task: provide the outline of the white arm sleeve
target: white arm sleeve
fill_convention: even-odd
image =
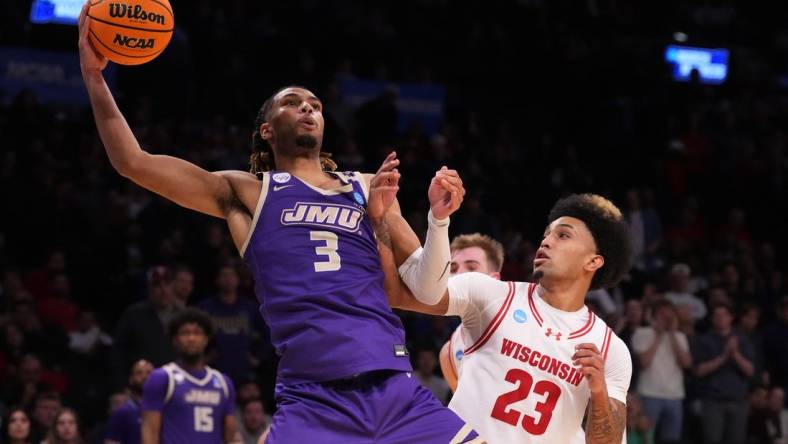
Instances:
[[[437,305],[446,292],[451,258],[449,238],[448,234],[449,218],[440,221],[435,219],[430,211],[428,215],[428,229],[424,247],[416,250],[399,268],[399,273],[402,279],[419,302],[429,305]]]

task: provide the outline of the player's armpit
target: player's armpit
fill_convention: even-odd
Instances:
[[[439,362],[441,370],[445,380],[449,386],[452,392],[456,392],[457,384],[457,376],[453,364],[453,357],[451,351],[451,342],[447,341],[440,350],[439,357]]]
[[[589,404],[589,409],[586,427],[586,442],[590,444],[619,444],[621,440],[626,427],[626,404],[613,398],[608,398],[608,405],[601,408],[595,408],[593,402]]]

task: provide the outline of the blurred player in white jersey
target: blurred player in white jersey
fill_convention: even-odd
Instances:
[[[422,282],[433,282],[438,277],[426,277],[413,264],[416,258],[423,264],[425,257],[446,257],[432,250],[448,248],[448,221],[437,221],[436,225],[445,227],[444,231],[430,230],[423,250],[418,249],[418,239],[394,218],[389,221],[389,234],[410,247],[410,251],[380,251],[387,277],[391,281],[395,262],[412,252],[400,267],[400,274],[406,285],[389,295],[392,306],[432,314],[461,316],[464,328],[470,333],[464,352],[461,378],[450,406],[490,443],[575,443],[584,415],[588,411],[585,438],[588,443],[620,443],[625,429],[627,392],[632,371],[629,350],[608,326],[583,304],[588,289],[609,287],[617,283],[629,268],[630,248],[626,225],[617,207],[598,195],[582,194],[559,200],[550,212],[547,228],[534,261],[534,283],[502,282],[481,273],[468,273],[450,278],[447,290],[432,288],[425,292]]]
[[[496,279],[500,279],[504,256],[504,252],[502,244],[489,236],[478,233],[457,235],[451,242],[451,255],[450,272],[452,276],[468,272],[477,272],[486,274]],[[450,338],[443,346],[439,353],[441,371],[452,392],[456,391],[458,377],[460,372],[464,350],[463,336],[468,334],[461,323],[453,333]]]

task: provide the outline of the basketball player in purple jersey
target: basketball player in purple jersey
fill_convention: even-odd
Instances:
[[[130,393],[130,397],[123,405],[113,412],[108,422],[104,444],[141,444],[141,401],[143,385],[147,380],[150,374],[154,369],[153,365],[147,360],[142,359],[133,364],[129,381],[128,386]]]
[[[142,444],[153,444],[240,443],[241,439],[236,427],[235,408],[235,390],[230,378],[216,370],[205,365],[204,352],[213,330],[210,317],[199,309],[187,308],[177,314],[170,324],[169,330],[179,361],[167,364],[153,371],[143,387],[142,410]]]
[[[412,378],[402,324],[389,307],[371,218],[382,218],[393,199],[399,176],[395,155],[390,155],[376,175],[333,172],[335,165],[321,149],[324,125],[321,100],[305,88],[289,87],[276,92],[261,108],[255,127],[251,173],[236,171],[209,172],[182,159],[143,152],[115,102],[101,74],[108,61],[92,49],[87,37],[88,21],[84,7],[80,20],[80,62],[98,130],[113,168],[134,182],[185,207],[226,220],[234,242],[254,275],[260,310],[270,328],[272,341],[280,358],[276,391],[278,406],[267,443],[413,443],[471,442],[477,435]],[[463,192],[455,171],[443,169],[437,173],[429,192],[432,211],[430,227],[448,224],[448,216],[458,208]],[[420,269],[425,281],[446,285],[448,257],[426,261]]]

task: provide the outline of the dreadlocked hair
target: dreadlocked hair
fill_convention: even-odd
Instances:
[[[273,107],[275,97],[282,91],[289,88],[305,88],[293,85],[285,87],[278,90],[264,102],[256,117],[254,130],[252,134],[252,147],[253,151],[250,157],[250,173],[260,176],[265,172],[272,170],[276,168],[274,153],[267,141],[263,139],[260,133],[260,126],[268,121],[270,111]],[[331,158],[331,153],[321,151],[319,154],[321,166],[324,171],[334,171],[338,168],[336,164]]]
[[[627,225],[620,210],[610,201],[601,196],[594,194],[574,194],[557,201],[548,216],[548,224],[563,216],[572,217],[583,221],[591,233],[597,248],[597,253],[604,258],[604,265],[594,273],[591,284],[591,289],[609,288],[617,284],[631,268],[631,243]]]

